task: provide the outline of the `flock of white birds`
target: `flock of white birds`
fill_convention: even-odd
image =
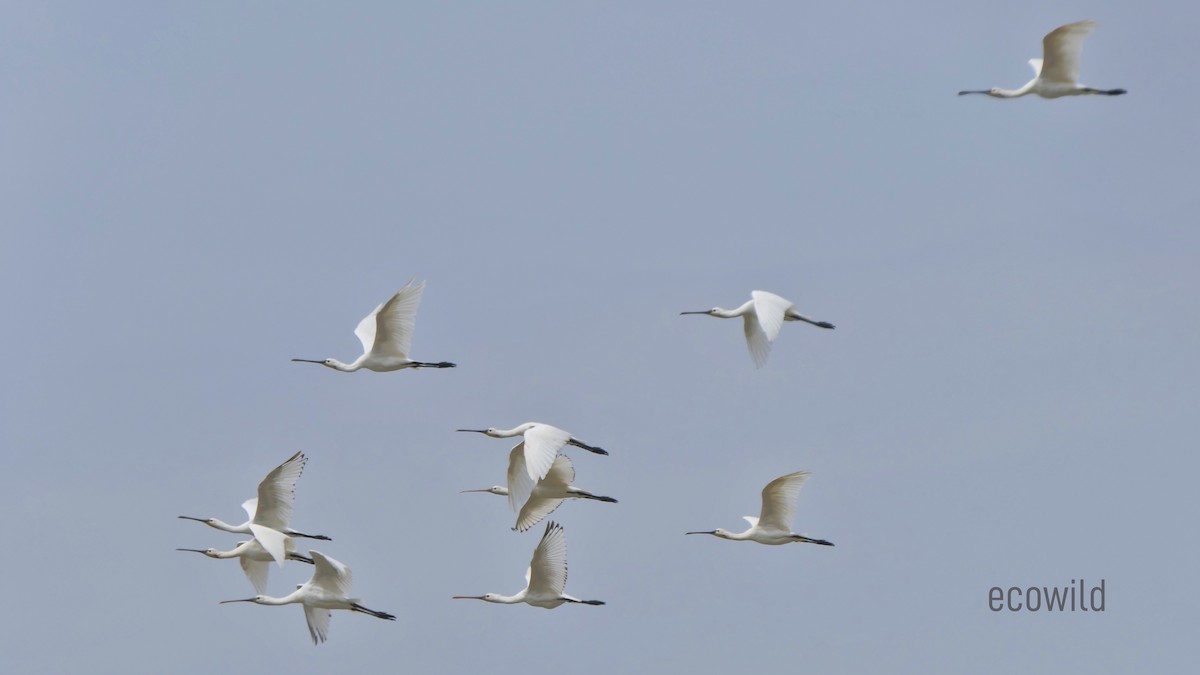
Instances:
[[[307,557],[295,551],[295,538],[330,540],[328,536],[303,533],[289,527],[294,508],[295,486],[308,459],[299,451],[261,480],[256,497],[243,504],[249,520],[236,526],[214,518],[178,517],[202,522],[215,529],[251,536],[229,550],[180,548],[216,559],[238,559],[257,596],[221,602],[250,602],[262,605],[302,604],[314,644],[326,641],[332,609],[343,609],[393,621],[394,615],[364,607],[361,599],[350,597],[352,574],[346,565],[314,549]],[[566,431],[547,424],[529,422],[510,429],[457,429],[498,438],[522,438],[509,453],[506,485],[462,492],[484,492],[508,497],[509,507],[517,514],[513,529],[524,533],[553,512],[567,499],[583,499],[614,503],[618,500],[575,487],[575,467],[562,451],[570,446],[607,456],[605,449],[585,443]],[[411,281],[362,320],[354,331],[363,345],[363,354],[349,364],[335,359],[294,359],[349,373],[362,369],[383,372],[412,368],[451,368],[454,362],[419,362],[409,357],[416,314],[425,285]],[[1043,38],[1043,59],[1030,59],[1036,77],[1021,88],[958,92],[1011,99],[1033,93],[1048,99],[1072,95],[1121,95],[1125,89],[1104,90],[1080,85],[1078,79],[1083,40],[1097,25],[1092,21],[1082,21],[1058,27]],[[549,521],[535,550],[526,574],[526,587],[513,596],[490,593],[479,596],[452,596],[503,604],[523,603],[552,610],[565,603],[603,605],[604,601],[580,599],[564,593],[567,576],[566,540],[562,525]],[[724,539],[774,545],[802,542],[833,547],[831,542],[796,533],[791,530],[800,489],[810,474],[805,470],[774,478],[763,488],[760,516],[744,516],[751,526],[741,533],[719,529],[684,533],[712,535]],[[703,314],[719,318],[742,318],[747,347],[757,368],[764,365],[785,321],[798,321],[829,330],[835,325],[799,314],[792,302],[770,292],[754,290],[750,300],[733,310],[718,308],[680,314]],[[271,561],[281,566],[289,559],[314,565],[312,578],[284,597],[265,595]]]

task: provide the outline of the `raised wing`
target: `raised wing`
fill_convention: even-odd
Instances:
[[[246,512],[248,514],[249,522],[253,522],[256,514],[258,499],[256,497],[243,502],[242,507]]]
[[[759,518],[752,516],[743,516],[744,521],[745,520],[753,527],[757,526],[759,522]]]
[[[794,518],[798,496],[801,487],[810,475],[808,471],[800,471],[777,478],[766,485],[762,491],[762,508],[759,523],[763,529],[790,532],[791,524]]]
[[[256,509],[251,516],[253,523],[280,531],[286,530],[293,514],[295,486],[303,471],[307,458],[302,452],[297,452],[286,461],[271,471],[259,484]],[[249,501],[242,505],[250,513]]]
[[[520,442],[510,451],[507,475],[508,498],[511,510],[516,511],[528,501],[537,481],[528,474],[525,456],[525,442]]]
[[[255,539],[270,556],[282,567],[286,558],[288,536],[274,529],[254,523],[250,523],[249,527]]]
[[[267,585],[269,574],[269,562],[253,560],[248,556],[242,556],[238,558],[245,575],[255,588],[257,594],[262,594],[266,593]]]
[[[561,429],[548,425],[538,423],[524,432],[525,458],[527,472],[535,481],[543,479],[547,475],[560,451],[566,444],[571,437],[569,433]]]
[[[373,351],[379,355],[407,359],[410,352],[416,312],[419,306],[425,284],[411,281],[380,307],[374,316],[373,346],[366,346],[362,322],[355,332],[364,343],[364,349],[368,352]]]
[[[760,325],[768,341],[773,342],[777,337],[783,325],[787,310],[793,307],[793,303],[777,295],[768,292],[755,290],[751,293],[754,303],[755,311]]]
[[[326,641],[331,618],[331,610],[304,605],[305,618],[314,644],[322,643]]]
[[[309,582],[315,586],[344,598],[348,598],[352,584],[352,574],[349,568],[342,563],[315,550],[310,550],[310,555],[314,562],[315,568],[313,576]]]
[[[562,526],[550,521],[547,526],[544,535],[533,553],[528,580],[528,594],[550,597],[557,597],[562,595],[567,579],[567,556],[565,536]]]
[[[1040,75],[1043,80],[1063,83],[1072,85],[1076,84],[1079,76],[1081,55],[1084,40],[1097,26],[1097,22],[1088,20],[1064,25],[1048,33],[1043,39],[1044,61]]]
[[[1043,64],[1043,59],[1029,59],[1028,63],[1034,71],[1035,75],[1035,78],[1040,76]]]

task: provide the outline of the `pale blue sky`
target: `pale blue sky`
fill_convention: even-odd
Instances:
[[[1195,655],[1195,440],[1200,327],[1195,59],[1200,9],[1195,3],[694,3],[9,3],[0,10],[0,149],[5,379],[0,480],[8,579],[0,651],[13,672],[347,672],[379,668],[419,672],[722,672],[792,668],[824,672],[1167,672]],[[237,565],[172,550],[231,546],[239,538],[174,518],[181,514],[236,519],[259,478],[298,449],[309,454],[293,525],[335,537],[317,548],[351,566],[366,605],[398,615],[396,624],[337,612],[326,645],[311,646],[300,609],[216,604],[251,592]],[[452,433],[458,427],[514,426],[529,419],[555,424],[611,451],[609,458],[573,452],[579,485],[620,498],[620,504],[569,503],[558,511],[571,551],[568,592],[610,604],[545,610],[450,601],[451,594],[515,593],[541,528],[518,535],[502,498],[457,493],[502,481],[509,442]],[[357,356],[356,321],[413,276],[429,281],[416,326],[414,357],[458,362],[456,370],[344,375],[288,359]],[[1048,29],[1087,17],[1102,23],[1085,47],[1083,81],[1130,95],[1063,100],[956,98],[958,89],[1023,85]],[[682,535],[690,529],[740,528],[770,478],[808,468],[796,529],[837,545],[766,547]],[[741,304],[755,287],[775,291],[838,330],[786,325],[766,369],[754,370],[737,324],[677,312]],[[1108,585],[1105,614],[994,614],[986,608],[991,585],[1061,585],[1081,576]],[[286,594],[311,568],[273,569],[270,593]]]

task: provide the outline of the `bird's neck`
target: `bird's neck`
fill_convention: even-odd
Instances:
[[[237,533],[238,527],[214,518],[209,522],[204,523],[212,527],[224,531]]]
[[[360,367],[360,362],[365,358],[365,354],[364,357],[357,360],[351,364],[347,364],[332,358],[327,360],[330,362],[322,365],[344,372],[352,372],[358,370]]]
[[[726,534],[725,538],[736,541],[742,541],[750,539],[752,531],[757,527],[753,526],[748,529],[739,533],[730,532]]]
[[[299,591],[296,592],[284,597],[263,596],[255,600],[256,604],[278,606],[295,603],[299,601],[295,597]]]
[[[741,317],[753,309],[753,299],[736,308],[731,310],[720,308],[714,308],[711,315],[716,317],[725,319]]]
[[[524,424],[509,430],[497,430],[492,434],[494,437],[501,438],[515,437],[524,434],[528,429],[532,428],[533,424]]]
[[[499,604],[518,604],[524,601],[527,590],[527,588],[514,596],[507,596],[497,595],[493,598],[487,601]]]
[[[994,94],[989,94],[994,97],[1001,98],[1015,98],[1024,96],[1030,94],[1039,79],[1035,78],[1019,89],[1015,90],[998,89]]]

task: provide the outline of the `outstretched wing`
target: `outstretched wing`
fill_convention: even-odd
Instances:
[[[378,355],[407,359],[410,352],[416,314],[425,284],[411,281],[370,316],[364,319],[356,330],[356,334],[364,344],[364,353],[373,351]],[[363,327],[368,323],[374,323],[374,328]],[[369,345],[366,338],[368,333],[372,339]],[[373,322],[367,322],[373,317]]]
[[[262,594],[266,593],[268,579],[269,577],[269,562],[252,560],[249,556],[244,555],[239,557],[239,561],[245,575],[255,588],[257,594]]]
[[[1098,26],[1095,21],[1087,20],[1060,26],[1049,33],[1043,38],[1044,60],[1040,75],[1043,80],[1073,85],[1078,82],[1082,50],[1084,39]]]
[[[326,591],[344,598],[348,598],[352,584],[352,574],[349,568],[342,563],[315,550],[310,550],[310,555],[314,562],[314,573],[309,583]]]
[[[757,319],[749,314],[743,317],[745,339],[752,358],[757,368],[761,368],[767,361],[771,348],[771,344]]]
[[[253,523],[281,531],[286,530],[293,514],[294,504],[295,486],[303,471],[307,458],[302,452],[298,452],[270,472],[259,484],[255,509],[251,516]],[[251,511],[250,500],[242,505],[249,514]]]
[[[515,529],[521,532],[527,531],[559,507],[564,500],[559,498],[531,495],[523,504],[517,517]],[[575,472],[570,459],[566,456],[561,454],[556,457],[552,466],[546,477],[537,484],[537,493],[562,494],[574,479]],[[529,480],[522,463],[519,471],[522,478]],[[513,464],[510,457],[510,482],[514,469]]]
[[[322,643],[326,641],[331,618],[331,612],[327,609],[304,605],[305,618],[314,644]]]
[[[562,595],[567,579],[567,556],[565,536],[562,526],[550,521],[547,526],[544,535],[535,550],[530,565],[530,572],[528,580],[528,594],[555,597]]]
[[[272,528],[257,524],[252,522],[249,527],[255,539],[270,556],[282,567],[286,558],[288,536]]]
[[[786,311],[794,306],[792,302],[770,292],[756,290],[751,293],[758,321],[768,341],[773,342],[777,337],[785,320]]]
[[[514,446],[510,452],[507,475],[508,498],[511,510],[516,511],[528,501],[537,481],[528,474],[525,456],[525,443],[521,442]]]
[[[552,426],[538,423],[524,432],[525,457],[527,472],[535,481],[543,479],[548,473],[556,457],[571,437],[569,433],[563,430]]]
[[[810,474],[806,471],[800,471],[777,478],[766,485],[762,491],[762,509],[759,522],[761,528],[771,530],[790,531],[791,525],[794,518],[798,496],[801,487]]]

